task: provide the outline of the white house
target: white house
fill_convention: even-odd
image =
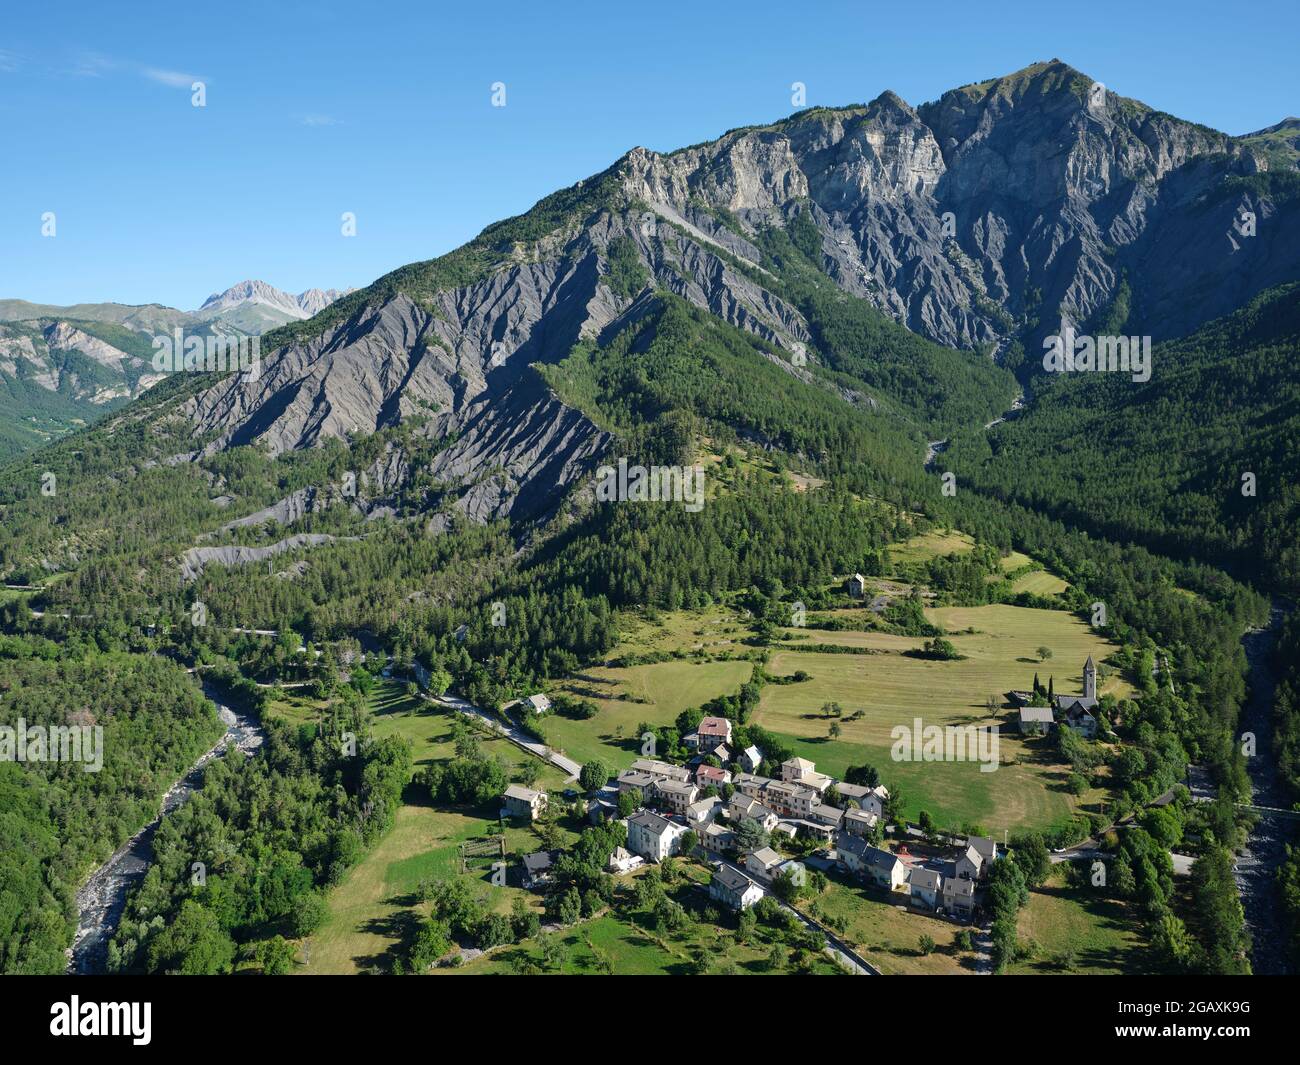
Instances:
[[[738,756],[737,761],[746,772],[753,773],[757,772],[763,758],[762,751],[756,746],[752,745],[747,748]]]
[[[859,801],[859,805],[862,810],[873,813],[879,818],[885,818],[885,806],[889,798],[889,791],[882,785],[878,785]]]
[[[554,851],[539,851],[524,856],[522,860],[523,870],[523,883],[526,888],[537,888],[550,882],[552,878],[552,868],[558,852]]]
[[[826,791],[829,786],[833,783],[833,779],[828,775],[816,772],[815,763],[809,760],[796,757],[781,764],[782,780],[791,783],[797,783],[820,794]]]
[[[875,829],[880,820],[878,815],[861,809],[851,808],[844,812],[842,827],[845,831],[853,835],[864,836],[870,835]]]
[[[648,810],[641,810],[629,817],[627,822],[628,830],[627,849],[651,861],[660,862],[675,853],[686,830],[684,826],[676,824]]]
[[[955,863],[955,879],[964,879],[972,881],[980,879],[984,863],[983,858],[976,849],[968,844]]]
[[[974,908],[974,895],[975,885],[973,880],[956,877],[945,877],[943,881],[942,898],[943,908],[950,914],[957,916],[970,916]]]
[[[997,846],[994,840],[986,837],[970,836],[967,842],[969,847],[974,849],[980,856],[982,860],[980,878],[986,877],[993,862],[997,856]]]
[[[702,832],[705,827],[717,820],[723,809],[722,799],[715,797],[704,798],[700,799],[687,807],[685,814],[688,826],[697,833]]]
[[[907,877],[907,881],[914,904],[933,910],[939,907],[943,879],[939,873],[931,869],[920,867],[913,867]]]
[[[538,791],[516,784],[510,784],[503,794],[503,812],[510,817],[527,817],[530,821],[536,819],[547,806],[547,796],[545,792]]]
[[[535,694],[527,697],[524,701],[530,712],[536,715],[540,715],[549,711],[552,706],[550,699],[544,694]]]
[[[846,869],[883,888],[892,891],[901,889],[905,883],[906,869],[900,859],[889,851],[870,845],[863,837],[841,832],[836,836],[836,849],[839,860]]]
[[[861,598],[865,595],[866,589],[866,579],[862,574],[855,572],[848,579],[846,583],[848,593],[855,598]]]
[[[644,859],[638,855],[634,855],[622,847],[616,847],[612,854],[608,864],[608,871],[613,874],[626,874],[644,864]]]
[[[721,864],[714,873],[709,889],[710,897],[736,911],[742,910],[754,905],[763,897],[763,889],[734,867]]]
[[[746,856],[745,862],[746,870],[752,875],[767,879],[775,875],[777,868],[784,860],[781,855],[768,846],[752,852]]]

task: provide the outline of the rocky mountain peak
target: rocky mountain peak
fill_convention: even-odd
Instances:
[[[213,294],[204,302],[196,313],[207,316],[229,310],[243,304],[256,304],[275,310],[293,319],[306,319],[317,313],[350,290],[323,289],[313,288],[295,296],[259,280],[248,279],[235,284],[223,292]]]

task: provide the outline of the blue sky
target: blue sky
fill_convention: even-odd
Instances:
[[[225,3],[221,5],[54,3],[10,5],[0,29],[0,126],[7,152],[0,169],[0,297],[55,303],[108,300],[195,307],[212,292],[251,276],[294,292],[310,287],[361,286],[400,264],[443,254],[497,219],[520,212],[550,191],[601,170],[635,144],[665,151],[789,113],[792,81],[805,82],[809,105],[864,102],[891,88],[915,105],[956,87],[1057,56],[1126,96],[1235,135],[1300,112],[1299,7],[1294,0],[1232,5],[1200,1],[1075,4],[666,2],[656,4],[568,3]],[[206,81],[207,107],[191,107],[191,81]],[[349,210],[357,217],[357,237],[340,236],[340,215]],[[491,107],[491,85],[505,82],[506,107]],[[55,212],[57,237],[40,236],[46,211]]]

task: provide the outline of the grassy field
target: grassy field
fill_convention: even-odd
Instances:
[[[1100,795],[1071,796],[1065,789],[1066,769],[1046,757],[1044,740],[1023,741],[1009,729],[1010,710],[989,717],[986,697],[1030,686],[1036,670],[1044,681],[1055,674],[1057,692],[1081,691],[1080,668],[1089,653],[1099,662],[1116,648],[1066,612],[992,605],[972,608],[943,608],[926,611],[929,618],[946,629],[964,661],[934,661],[910,657],[902,652],[920,647],[922,640],[881,634],[806,630],[811,640],[865,647],[877,653],[840,655],[781,650],[773,655],[769,671],[786,676],[802,668],[814,678],[806,683],[765,687],[755,721],[790,740],[797,753],[818,763],[818,769],[839,776],[849,764],[873,763],[887,782],[901,788],[909,817],[925,809],[945,824],[979,823],[994,832],[1021,827],[1046,827],[1064,819],[1079,805],[1094,802]],[[975,762],[892,762],[891,728],[911,725],[918,716],[926,726],[1002,723],[999,770],[985,774]],[[819,708],[832,700],[843,706],[839,738],[829,738],[832,719],[822,715]],[[1124,696],[1131,689],[1116,676],[1107,689]],[[1054,657],[1040,663],[1035,649],[1049,647]],[[863,717],[848,720],[859,709]]]
[[[1019,594],[1025,592],[1042,596],[1055,596],[1066,590],[1069,586],[1067,582],[1053,574],[1043,570],[1036,570],[1024,574],[1012,582],[1012,593]]]
[[[393,828],[328,896],[330,915],[321,929],[312,936],[299,955],[307,960],[299,971],[311,974],[353,974],[376,969],[387,971],[401,945],[428,910],[427,904],[419,902],[414,893],[421,880],[432,877],[473,876],[480,896],[491,911],[508,913],[515,896],[523,896],[540,910],[540,899],[518,888],[492,886],[488,860],[479,860],[473,873],[459,873],[458,843],[484,836],[491,822],[473,813],[436,809],[427,805],[409,804],[399,808]],[[516,866],[519,855],[541,847],[531,829],[512,827],[506,833],[507,861]]]
[[[906,566],[921,562],[926,562],[934,558],[956,553],[963,553],[974,549],[975,541],[968,535],[958,531],[932,530],[887,547],[887,555],[889,562],[896,566]]]
[[[906,571],[907,567],[946,555],[966,553],[974,548],[975,541],[966,534],[956,531],[943,532],[938,530],[932,530],[888,548],[888,557],[891,564],[900,571]],[[1012,591],[1016,594],[1024,592],[1045,596],[1055,596],[1070,587],[1063,579],[1042,569],[1039,569],[1022,575],[1013,582]],[[1018,551],[1013,551],[1000,561],[1003,575],[1036,562],[1032,558]]]
[[[637,726],[644,721],[654,726],[670,724],[682,710],[699,705],[717,696],[734,692],[752,675],[753,663],[746,660],[711,661],[701,658],[614,667],[592,667],[556,685],[552,690],[594,702],[600,710],[593,718],[579,721],[552,714],[543,724],[548,743],[581,763],[598,758],[610,766],[622,769],[640,756]],[[684,651],[701,655],[736,654],[750,650],[740,642],[749,631],[731,611],[716,607],[697,612],[682,611],[663,615],[654,622],[629,617],[615,656],[622,654],[646,655]]]
[[[1020,911],[1016,938],[1022,947],[1030,947],[1030,956],[1017,959],[1007,971],[1018,974],[1066,974],[1113,975],[1151,972],[1149,953],[1137,929],[1137,921],[1123,904],[1091,890],[1067,886],[1059,867],[1043,886],[1031,892],[1029,904]]]
[[[704,917],[671,934],[655,931],[645,914],[624,915],[611,912],[559,932],[568,954],[559,971],[568,974],[646,975],[687,975],[696,971],[697,959],[707,959],[710,972],[737,975],[764,975],[774,973],[767,961],[774,941],[770,931],[760,926],[747,943],[738,943],[733,929],[713,923]],[[541,964],[541,950],[534,941],[500,949],[457,968],[436,970],[439,974],[456,973],[474,975],[507,974],[518,970],[522,959]],[[698,914],[708,902],[699,887],[683,884],[669,892],[688,909]],[[812,958],[812,974],[833,974],[839,971],[827,956]],[[689,866],[688,873],[695,885],[707,881],[708,874],[700,866]]]
[[[540,908],[534,896],[515,887],[494,887],[490,882],[489,860],[479,860],[473,873],[461,874],[458,845],[466,840],[486,838],[496,823],[494,810],[444,809],[430,806],[412,790],[396,815],[394,827],[327,897],[331,916],[300,953],[307,961],[301,972],[343,974],[388,969],[399,946],[428,908],[412,894],[422,879],[457,875],[473,875],[488,907],[498,912],[507,912],[515,895],[523,895]],[[394,682],[378,682],[368,696],[375,736],[400,735],[412,742],[415,765],[453,758],[455,714],[406,695],[405,686]],[[536,786],[556,794],[565,787],[565,775],[501,738],[482,737],[483,751],[502,760],[515,780],[524,764],[542,766]],[[541,842],[531,827],[511,824],[505,830],[507,861],[514,870],[521,856],[541,848]],[[270,711],[292,720],[314,720],[315,704],[290,691]],[[570,825],[565,831],[565,840],[577,838]]]
[[[830,885],[824,893],[799,904],[806,912],[814,901],[822,919],[842,918],[848,922],[842,937],[886,975],[950,975],[973,971],[974,956],[957,950],[953,942],[960,926],[884,901],[880,892],[866,888],[837,874],[832,874]],[[920,949],[921,938],[927,935],[937,944],[932,952],[923,954]]]

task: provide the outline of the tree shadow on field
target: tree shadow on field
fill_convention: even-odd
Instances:
[[[384,950],[368,955],[355,955],[352,960],[363,972],[377,967],[387,972],[392,972],[397,961],[405,955],[421,924],[420,916],[408,908],[394,913],[370,918],[357,926],[357,931],[393,940]]]

